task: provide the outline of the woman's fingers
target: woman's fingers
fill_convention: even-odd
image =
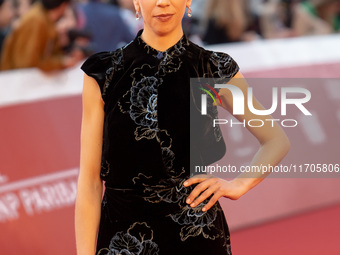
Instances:
[[[204,211],[208,210],[217,202],[219,198],[223,197],[227,197],[233,200],[236,200],[244,194],[243,186],[236,181],[227,181],[216,177],[212,175],[201,174],[203,175],[197,175],[185,181],[183,185],[187,187],[193,184],[199,183],[197,185],[191,192],[187,198],[186,203],[193,207],[197,206],[210,197],[211,197],[206,205],[201,209]]]
[[[184,186],[187,187],[193,184],[199,183],[207,179],[211,178],[213,177],[205,174],[201,174],[199,175],[195,175],[195,176],[190,178],[183,183]]]
[[[214,180],[211,178],[194,178],[197,180],[191,180],[193,181],[189,183],[191,184],[186,186],[189,186],[195,183],[199,183],[191,192],[186,201],[188,204],[193,202],[198,195],[202,192],[206,190],[213,182]],[[190,180],[191,179],[187,180],[190,181]]]
[[[217,182],[216,182],[211,185],[189,205],[192,207],[194,207],[198,205],[211,196],[212,194],[216,195],[218,194],[217,190],[218,191],[220,187],[220,184]],[[205,210],[201,209],[204,211],[206,210],[206,208],[204,208]]]
[[[190,204],[191,207],[195,207],[211,196],[208,202],[202,209],[202,211],[207,211],[217,202],[219,198],[224,197],[228,197],[229,199],[236,200],[240,198],[245,192],[245,183],[236,178],[232,181],[227,181],[216,177],[212,175],[207,175],[203,174],[201,175],[197,175],[185,181],[183,185],[186,187],[196,183],[199,183],[191,192],[187,198],[186,203]]]
[[[218,200],[218,199],[222,196],[217,194],[219,193],[215,193],[211,198],[207,204],[202,208],[202,211],[206,211],[210,209]]]
[[[203,175],[202,177],[198,176],[191,178],[187,181],[187,186],[189,186],[195,183],[199,183],[192,191],[189,195],[186,201],[191,207],[195,207],[197,206],[205,200],[210,197],[211,197],[207,205],[206,205],[201,209],[204,211],[210,209],[212,205],[216,203],[219,198],[223,196],[221,189],[222,183],[220,179],[213,176],[211,176]]]

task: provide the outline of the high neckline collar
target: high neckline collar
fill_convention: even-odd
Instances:
[[[146,43],[141,37],[143,30],[142,28],[137,34],[135,40],[138,44],[140,46],[145,50],[147,54],[150,54],[154,56],[159,59],[160,59],[167,55],[172,55],[176,53],[180,54],[181,53],[185,50],[185,46],[189,45],[189,41],[184,33],[180,40],[172,46],[167,49],[168,50],[162,51],[156,50],[156,49]]]

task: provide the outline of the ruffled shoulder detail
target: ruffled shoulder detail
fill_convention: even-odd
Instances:
[[[209,51],[210,55],[209,60],[215,68],[214,73],[214,78],[229,79],[230,79],[236,75],[240,68],[236,62],[231,56],[226,53],[222,52],[215,52]]]
[[[113,51],[101,52],[91,55],[83,64],[81,68],[86,74],[96,80],[100,88],[104,101],[105,103],[105,96],[115,74],[123,68],[123,52],[122,48]]]

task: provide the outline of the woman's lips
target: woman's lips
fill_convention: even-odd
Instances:
[[[160,21],[165,22],[170,20],[173,16],[173,14],[162,14],[160,15],[156,15],[155,18],[156,18]]]

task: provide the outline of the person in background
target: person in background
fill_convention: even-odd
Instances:
[[[119,7],[94,0],[90,0],[89,2],[80,5],[85,17],[85,25],[84,30],[90,33],[92,38],[92,48],[94,53],[104,51],[113,50],[118,48],[122,46],[131,41],[134,37],[130,31],[129,27],[125,24],[121,16],[120,9]]]
[[[261,34],[265,39],[282,38],[291,37],[295,36],[294,30],[292,28],[292,10],[298,1],[294,0],[269,0],[264,2],[262,7],[260,13],[259,21]]]
[[[25,15],[31,8],[36,1],[40,1],[38,0],[14,0],[15,6],[15,17],[12,25],[12,29],[16,28],[18,25],[21,17]]]
[[[56,29],[58,33],[58,37],[59,43],[62,48],[68,47],[70,43],[70,39],[68,34],[70,30],[75,30],[78,28],[77,25],[77,19],[75,10],[70,6],[65,10],[65,11],[63,16],[60,18],[56,24]]]
[[[246,30],[248,23],[247,25],[246,9],[243,0],[210,0],[207,4],[206,10],[207,25],[205,34],[203,38],[203,42],[207,44],[215,44],[241,41],[242,37]]]
[[[92,54],[91,41],[91,37],[90,33],[84,30],[83,14],[76,5],[71,5],[65,12],[63,16],[58,22],[56,26],[58,32],[60,45],[66,53],[70,53],[76,49],[81,51],[86,57]]]
[[[36,2],[32,7],[20,20],[17,27],[12,30],[5,40],[2,53],[0,65],[0,70],[9,70],[13,69],[37,67],[44,71],[50,71],[59,70],[74,66],[84,57],[81,51],[75,51],[68,55],[65,55],[60,46],[56,29],[56,23],[63,15],[66,9],[69,5],[69,0],[41,0],[41,2]]]
[[[14,17],[14,11],[13,7],[12,0],[0,0],[0,57],[1,55],[1,50],[3,41],[7,33],[12,21]]]
[[[299,36],[315,35],[328,34],[340,31],[340,19],[338,15],[340,2],[339,0],[311,0],[302,2],[295,8],[295,18],[293,22],[293,26],[295,33]]]

